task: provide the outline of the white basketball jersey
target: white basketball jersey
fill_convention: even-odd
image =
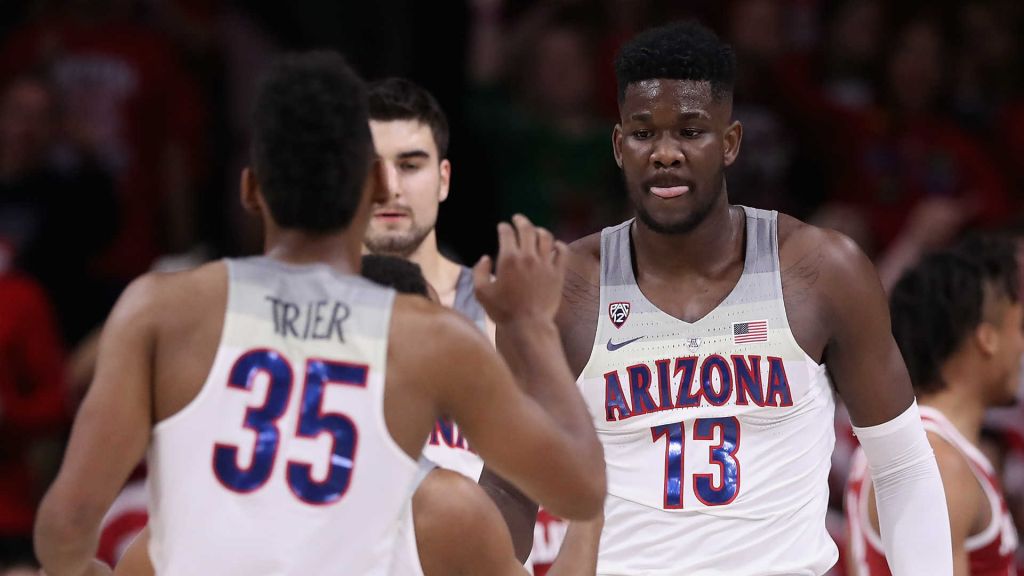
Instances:
[[[418,467],[393,440],[385,424],[383,408],[387,342],[394,292],[357,277],[338,274],[325,265],[292,266],[264,258],[228,260],[229,294],[221,341],[210,375],[198,395],[186,408],[155,426],[148,455],[151,535],[149,550],[157,575],[268,575],[387,574],[404,504],[409,500]]]
[[[744,270],[736,286],[718,307],[694,323],[683,322],[659,310],[640,292],[633,271],[630,243],[631,220],[602,232],[600,311],[594,350],[579,382],[604,448],[609,492],[597,573],[603,574],[712,576],[822,575],[837,561],[838,551],[825,528],[828,493],[827,480],[834,441],[833,421],[835,401],[826,369],[808,357],[795,340],[787,320],[779,268],[776,213],[746,208],[746,245]]]

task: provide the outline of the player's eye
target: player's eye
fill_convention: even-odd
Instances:
[[[399,169],[405,172],[409,172],[418,170],[422,166],[418,163],[412,162],[404,162],[399,164]]]
[[[651,135],[651,131],[646,129],[637,129],[632,132],[633,137],[637,139],[642,140],[649,138]]]
[[[687,128],[680,131],[684,138],[692,139],[697,138],[703,134],[702,130],[694,128]]]

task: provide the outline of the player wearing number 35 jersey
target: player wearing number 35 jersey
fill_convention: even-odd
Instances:
[[[554,321],[565,270],[566,247],[521,216],[498,228],[500,249],[494,278],[486,258],[473,270],[478,299],[512,344],[505,353],[520,366],[518,383],[481,331],[458,315],[416,296],[400,295],[359,278],[360,250],[372,203],[384,199],[384,173],[373,154],[364,85],[339,56],[327,52],[288,56],[272,68],[256,96],[251,167],[242,173],[242,203],[263,219],[266,253],[263,257],[218,262],[177,274],[142,277],[125,291],[104,329],[96,376],[78,416],[61,472],[41,505],[34,544],[49,576],[102,574],[110,571],[93,561],[98,526],[111,501],[147,447],[151,499],[148,554],[160,575],[389,575],[400,521],[410,502],[424,440],[439,417],[453,417],[474,440],[475,449],[496,470],[561,514],[585,520],[599,513],[605,485],[601,450],[559,346]],[[553,460],[540,462],[533,456],[542,450]]]
[[[846,238],[772,212],[729,205],[724,172],[738,157],[743,129],[731,116],[735,64],[732,50],[699,24],[681,23],[647,31],[625,44],[616,59],[620,117],[611,141],[637,218],[573,243],[565,292],[558,318],[563,343],[605,450],[609,490],[597,572],[609,575],[821,575],[833,565],[839,555],[825,528],[828,471],[833,442],[833,385],[847,405],[880,493],[882,538],[896,574],[951,575],[950,539],[940,476],[920,422],[905,368],[891,334],[884,295],[870,261]]]

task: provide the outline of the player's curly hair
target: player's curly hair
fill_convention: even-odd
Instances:
[[[984,236],[968,240],[951,249],[927,256],[904,274],[894,288],[890,297],[892,331],[907,367],[913,387],[917,393],[935,393],[946,387],[941,377],[941,367],[975,328],[984,321],[985,304],[995,298],[1018,299],[1018,273],[1015,244],[1009,239],[1001,236]]]
[[[262,80],[255,100],[251,154],[255,174],[274,221],[281,227],[322,233],[340,230],[348,226],[358,207],[373,155],[373,144],[368,124],[367,93],[364,82],[337,53],[325,51],[284,55],[275,62]]]
[[[432,94],[420,86],[406,79],[392,77],[370,83],[369,91],[369,113],[372,120],[382,121],[403,120],[416,120],[430,127],[441,160],[446,157],[449,143],[449,125],[445,114]]]
[[[394,256],[367,254],[362,257],[362,276],[378,284],[392,288],[397,292],[403,294],[416,294],[429,298],[430,296],[427,282],[419,265],[413,262]]]
[[[732,94],[734,88],[736,71],[735,55],[730,45],[721,41],[713,31],[694,21],[682,21],[647,30],[636,36],[620,49],[615,59],[615,67],[619,103],[623,101],[626,90],[630,84],[649,79],[663,79],[705,81],[710,83],[713,97],[719,100]]]

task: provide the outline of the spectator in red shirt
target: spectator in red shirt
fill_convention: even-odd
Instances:
[[[135,2],[123,0],[59,0],[48,13],[13,33],[0,50],[0,74],[47,68],[60,90],[69,121],[71,134],[83,148],[95,155],[118,179],[120,223],[117,236],[101,267],[109,277],[126,281],[147,270],[153,259],[161,254],[188,249],[194,235],[193,188],[201,143],[202,107],[197,86],[183,68],[171,44],[163,35],[132,17]]]
[[[0,565],[0,569],[33,562],[31,538],[35,509],[49,479],[41,478],[33,462],[33,456],[42,441],[59,439],[65,419],[62,351],[52,311],[41,288],[32,280],[7,269],[12,259],[8,244],[0,242],[0,440]]]

